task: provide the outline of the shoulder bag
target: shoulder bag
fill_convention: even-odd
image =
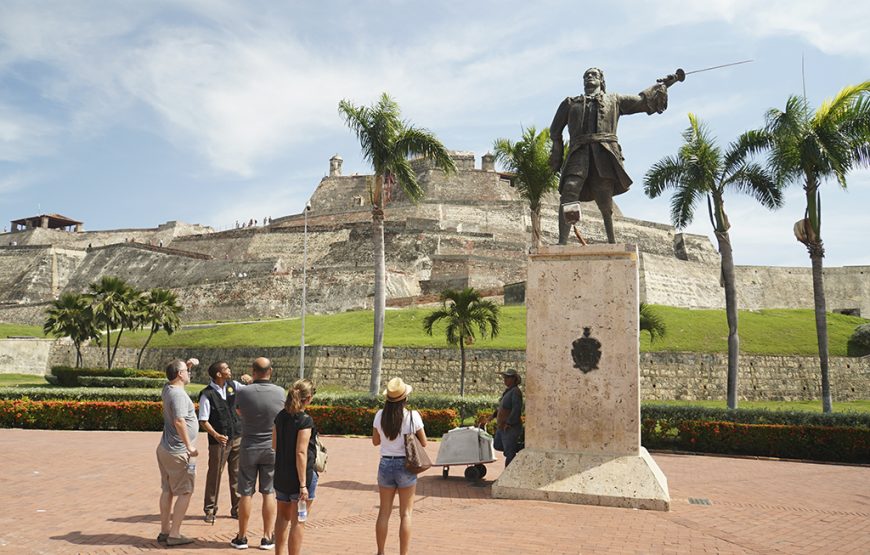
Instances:
[[[413,413],[410,413],[411,419],[410,433],[404,435],[404,441],[406,457],[405,462],[405,469],[412,473],[418,474],[427,470],[432,466],[432,462],[413,429]]]

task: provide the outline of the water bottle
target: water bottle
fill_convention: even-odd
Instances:
[[[308,510],[307,512],[307,502],[304,500],[298,500],[298,522],[305,522],[307,519]]]
[[[195,475],[196,467],[196,459],[191,457],[188,462],[187,467],[187,472],[192,475]]]

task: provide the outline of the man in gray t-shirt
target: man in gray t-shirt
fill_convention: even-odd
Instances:
[[[160,517],[161,523],[161,531],[157,538],[158,542],[171,546],[185,545],[194,541],[180,534],[180,528],[193,492],[195,477],[195,463],[198,453],[196,446],[198,424],[193,403],[185,390],[185,386],[190,382],[190,367],[195,364],[195,359],[186,362],[176,359],[169,363],[165,371],[168,382],[164,387],[162,392],[164,427],[160,443],[157,447],[156,454],[161,477]],[[173,497],[176,497],[173,509]]]
[[[256,483],[259,477],[259,490],[263,497],[263,525],[264,535],[260,547],[266,549],[271,548],[274,541],[274,530],[277,508],[273,484],[275,454],[271,446],[273,422],[278,413],[284,408],[285,398],[284,390],[271,382],[272,369],[270,359],[261,356],[253,362],[251,371],[254,382],[237,392],[235,406],[241,417],[242,425],[238,482],[239,506],[239,530],[237,536],[231,542],[234,547],[241,548],[247,547],[246,531],[252,508],[252,500]]]

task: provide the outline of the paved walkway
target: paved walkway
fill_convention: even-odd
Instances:
[[[421,476],[417,492],[412,553],[426,555],[484,554],[489,555],[620,553],[768,553],[773,554],[830,553],[870,553],[870,468],[802,463],[663,454],[653,454],[669,480],[673,509],[666,513],[528,501],[493,500],[489,488],[469,485],[456,470],[448,480],[442,480],[440,467]],[[137,553],[163,550],[157,542],[159,481],[154,453],[159,433],[31,431],[0,429],[0,553]],[[374,554],[374,522],[378,500],[375,488],[376,449],[366,439],[328,438],[330,465],[319,486],[318,499],[310,514],[304,554]],[[232,553],[229,543],[237,522],[222,514],[213,527],[200,519],[205,472],[200,468],[194,499],[182,532],[199,540],[191,547],[172,549],[178,553]],[[398,552],[397,517],[394,513],[387,553]],[[255,514],[249,539],[258,546],[261,529]],[[490,464],[487,480],[498,477],[501,463]],[[201,433],[198,447],[205,452],[207,439]],[[229,506],[225,489],[221,505],[225,514]],[[689,503],[689,499],[709,500],[710,505]],[[433,461],[438,443],[430,443]]]

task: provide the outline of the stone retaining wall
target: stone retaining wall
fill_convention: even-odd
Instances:
[[[672,353],[641,353],[641,395],[644,400],[720,400],[726,397],[727,354]],[[821,397],[818,361],[816,357],[742,355],[740,360],[739,391],[741,400],[813,400]],[[459,393],[459,351],[451,349],[385,348],[382,380],[400,375],[421,392]],[[277,347],[272,348],[200,349],[149,349],[143,360],[143,367],[162,369],[171,358],[198,357],[204,365],[194,373],[194,381],[205,381],[205,367],[215,360],[228,360],[236,376],[246,371],[256,356],[270,356],[276,371],[275,381],[285,387],[299,375],[299,347]],[[371,349],[362,347],[329,346],[306,348],[306,375],[319,384],[368,389]],[[499,393],[503,387],[497,373],[514,366],[523,374],[525,366],[525,352],[512,350],[472,350],[467,354],[466,391],[470,395]],[[857,358],[833,357],[829,365],[834,401],[870,399],[870,357]],[[76,356],[71,346],[58,343],[52,350],[49,364],[72,364]],[[105,351],[97,347],[84,348],[85,365],[96,366],[104,363]],[[136,349],[119,349],[115,366],[135,366]]]

